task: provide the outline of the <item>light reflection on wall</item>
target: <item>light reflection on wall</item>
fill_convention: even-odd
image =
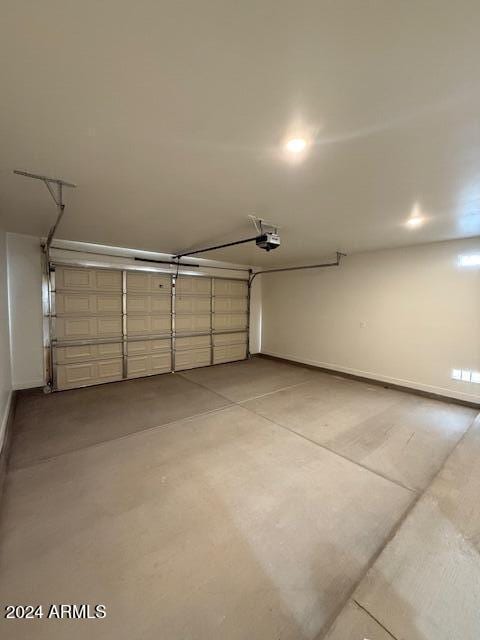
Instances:
[[[466,254],[458,256],[458,265],[461,267],[473,267],[480,266],[480,253],[478,254]]]
[[[459,230],[466,236],[470,236],[480,234],[480,184],[477,180],[464,189],[459,199],[457,209]]]

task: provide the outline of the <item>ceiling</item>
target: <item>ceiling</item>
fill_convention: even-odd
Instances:
[[[13,175],[13,168],[61,177],[79,185],[66,193],[67,211],[58,234],[60,238],[170,252],[253,235],[248,213],[275,221],[281,228],[282,248],[268,254],[248,244],[207,255],[244,264],[273,265],[307,262],[341,250],[348,253],[480,234],[480,88],[478,67],[480,56],[480,2],[445,0],[334,0],[330,1],[234,0],[137,0],[41,0],[3,0],[0,33],[0,87],[0,226],[8,230],[44,236],[56,215],[50,196],[42,183]],[[289,136],[306,137],[311,144],[302,160],[294,163],[282,148]],[[414,207],[426,219],[424,224],[412,229],[404,224]]]

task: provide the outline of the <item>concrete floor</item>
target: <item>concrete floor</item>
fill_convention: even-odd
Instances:
[[[106,620],[0,620],[0,636],[14,640],[61,640],[256,639],[408,640],[478,640],[480,633],[480,511],[477,507],[480,490],[480,426],[474,410],[255,357],[249,361],[50,395],[30,391],[20,396],[14,428],[14,441],[0,524],[0,602],[19,604],[84,603],[107,605]]]

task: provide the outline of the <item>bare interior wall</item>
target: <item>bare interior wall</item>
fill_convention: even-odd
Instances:
[[[11,390],[12,386],[11,379],[10,352],[9,326],[7,272],[6,233],[0,229],[0,452],[2,447],[11,398]]]
[[[480,266],[459,267],[459,255],[480,254],[480,238],[357,254],[345,258],[340,267],[259,276],[263,281],[262,310],[262,352],[268,354],[475,402],[480,402],[480,384],[452,379],[452,369],[480,371]]]

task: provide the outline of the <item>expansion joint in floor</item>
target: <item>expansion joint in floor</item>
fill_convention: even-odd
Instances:
[[[329,452],[329,453],[345,460],[373,474],[414,494],[417,494],[416,490],[406,485],[364,465],[350,458],[331,449],[325,445],[318,442],[298,432],[291,428],[274,421],[274,420],[256,412],[252,409],[248,407],[242,407],[244,408],[252,413],[265,419],[277,427],[289,432],[324,450]],[[240,406],[244,406],[242,404],[236,403]]]
[[[197,381],[193,380],[179,372],[179,375],[186,380],[202,388],[206,389],[222,398],[227,400],[231,403],[236,405],[243,406],[244,403],[271,395],[294,388],[307,384],[312,381],[309,380],[279,388],[279,389],[254,396],[241,400],[234,400],[228,397],[213,389],[209,386],[201,383]]]
[[[354,599],[353,595],[366,576],[375,564],[380,556],[397,534],[420,500],[427,492],[441,473],[447,461],[474,426],[477,419],[474,419],[470,425],[465,431],[461,437],[437,471],[427,486],[416,494],[415,497],[395,524],[390,533],[370,560],[359,578],[352,587],[342,603],[331,618],[330,623],[326,625],[325,630],[314,640],[323,640],[349,601],[352,600],[355,604],[361,608],[396,640],[396,637],[375,619],[374,616]]]
[[[97,442],[66,451],[31,462],[8,468],[7,473],[11,474],[42,465],[56,459],[66,456],[115,443],[119,441],[137,437],[150,432],[170,427],[180,423],[187,422],[196,418],[202,417],[221,412],[232,407],[235,403],[230,402],[224,406],[202,412],[189,416],[170,421],[165,423],[144,428],[112,438],[108,438]]]
[[[394,636],[392,632],[375,617],[370,611],[360,604],[357,600],[353,599],[354,604],[360,609],[367,615],[394,640],[400,640],[395,636]]]
[[[277,427],[285,430],[311,443],[312,444],[357,466],[412,493],[417,494],[416,490],[402,483],[376,471],[350,458],[331,449],[325,445],[321,444],[310,438],[255,411],[249,407],[244,406],[246,402],[275,394],[289,389],[296,388],[309,383],[309,380],[283,387],[279,389],[256,396],[251,397],[247,399],[235,401],[212,389],[208,386],[180,374],[185,379],[197,385],[214,393],[223,399],[228,401],[233,405],[239,406],[248,411],[267,420]]]

